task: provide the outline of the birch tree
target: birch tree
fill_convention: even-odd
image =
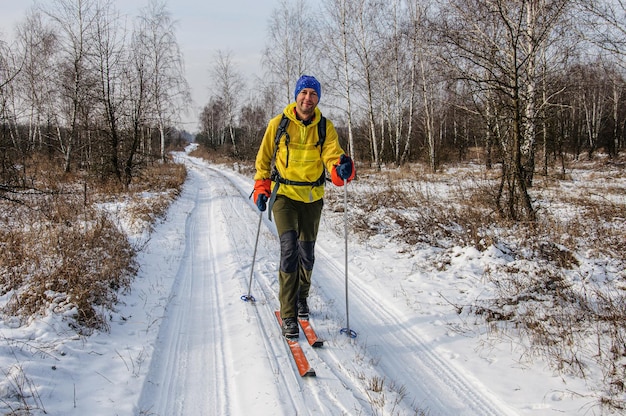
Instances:
[[[294,100],[293,92],[297,79],[308,71],[311,76],[316,69],[316,45],[317,37],[315,36],[313,20],[309,17],[312,13],[308,4],[305,0],[297,0],[293,1],[281,0],[278,7],[274,9],[271,15],[268,28],[268,40],[264,52],[263,65],[269,76],[277,85],[284,95],[287,104]]]
[[[601,49],[606,55],[605,59],[612,61],[620,67],[622,74],[626,68],[626,22],[623,18],[626,14],[626,3],[622,0],[576,0],[580,12],[581,20],[584,25],[583,36],[595,46]],[[622,91],[619,83],[614,83],[613,94],[613,115],[614,125],[612,142],[608,150],[611,157],[617,156],[620,150],[625,144],[617,119],[619,97]],[[614,74],[608,74],[612,79],[616,78]]]
[[[201,118],[200,120],[202,131],[206,136],[207,144],[209,147],[214,149],[224,144],[223,137],[224,126],[226,126],[226,118],[223,103],[216,97],[214,95],[204,107],[201,113]]]
[[[429,38],[429,31],[427,27],[428,11],[427,6],[421,1],[411,1],[409,5],[409,14],[412,20],[410,28],[411,35],[410,44],[414,51],[412,56],[411,73],[411,100],[416,99],[417,93],[416,89],[419,88],[421,107],[421,116],[428,152],[428,160],[431,171],[434,172],[438,169],[437,134],[435,125],[437,121],[437,107],[442,105],[441,87],[443,76],[435,73],[436,61],[433,57],[437,54],[439,46]],[[439,111],[440,115],[444,111]]]
[[[130,141],[124,162],[124,185],[128,186],[132,180],[136,155],[141,144],[145,150],[144,131],[147,129],[149,108],[149,91],[150,85],[149,72],[149,57],[142,47],[142,44],[141,19],[134,26],[129,47],[126,51],[126,60],[127,64],[123,69],[122,75],[124,80],[125,90],[127,95],[126,102],[131,133]]]
[[[179,120],[182,110],[190,100],[189,89],[184,76],[184,66],[182,54],[176,39],[175,30],[175,23],[166,7],[165,3],[160,0],[150,0],[149,4],[142,12],[140,16],[139,33],[140,43],[148,57],[148,71],[150,82],[150,96],[152,117],[158,129],[160,140],[160,159],[165,161],[165,146],[166,130],[168,126]]]
[[[217,97],[221,102],[224,108],[226,119],[226,126],[232,146],[233,154],[237,156],[238,152],[235,135],[235,124],[239,106],[238,98],[245,88],[245,84],[241,75],[236,69],[232,59],[232,52],[216,51],[214,64],[211,73]]]
[[[566,24],[565,17],[572,0],[524,0],[520,6],[520,17],[525,20],[519,23],[520,41],[520,68],[522,101],[524,107],[522,133],[523,174],[527,186],[531,186],[535,167],[535,160],[537,129],[545,108],[549,103],[543,80],[547,76],[546,66],[556,67],[556,62],[547,62],[546,51],[560,34],[555,30],[560,29]],[[507,25],[512,27],[515,20],[507,20]]]
[[[352,63],[354,59],[351,34],[353,30],[353,21],[348,17],[353,14],[351,9],[352,1],[348,0],[324,0],[324,10],[326,18],[321,28],[323,47],[322,51],[329,69],[325,72],[334,95],[339,97],[339,108],[344,110],[348,134],[348,147],[347,151],[356,160],[354,141],[354,120],[356,107],[353,102],[354,76],[354,69]]]
[[[426,8],[423,4],[423,0],[407,0],[407,13],[408,23],[406,31],[406,35],[408,39],[408,47],[410,52],[408,80],[408,89],[409,93],[408,100],[407,131],[404,146],[399,163],[403,164],[408,157],[413,129],[413,123],[416,106],[416,101],[418,77],[418,68],[421,64],[424,58],[423,48],[426,43],[426,39],[424,35]],[[424,69],[422,66],[422,75]]]
[[[115,11],[110,3],[104,3],[99,10],[95,21],[94,48],[94,53],[92,54],[93,66],[98,79],[98,97],[102,113],[104,117],[105,132],[107,139],[102,147],[106,162],[103,167],[106,175],[112,174],[119,183],[123,179],[119,161],[121,150],[122,135],[121,131],[123,121],[122,117],[125,103],[123,69],[127,66],[124,39],[119,24],[119,14]]]
[[[16,118],[11,110],[11,102],[13,99],[15,80],[20,71],[16,63],[15,53],[9,45],[0,38],[0,147],[0,198],[5,199],[11,199],[11,197],[6,195],[22,185],[24,181],[22,180],[16,160],[24,155],[16,154],[16,149],[13,143],[15,139],[12,124],[15,124],[14,120]]]
[[[386,56],[384,68],[389,75],[387,85],[389,86],[387,100],[387,117],[389,128],[390,142],[392,149],[392,156],[396,167],[400,165],[400,153],[402,138],[404,132],[405,110],[407,106],[407,85],[405,73],[409,72],[406,57],[407,48],[405,42],[406,38],[403,34],[406,10],[402,7],[402,0],[392,0],[386,10],[389,17],[382,20],[388,24],[384,30],[387,34],[387,41]]]
[[[484,106],[486,115],[490,109],[499,107],[499,105],[489,105],[489,100],[496,97],[496,90],[499,96],[507,97],[506,108],[511,110],[511,124],[519,123],[519,110],[516,99],[520,92],[515,89],[515,83],[511,81],[510,60],[507,61],[508,44],[505,42],[506,36],[502,23],[496,18],[497,8],[491,10],[486,2],[478,1],[474,2],[455,2],[442,10],[443,24],[439,33],[448,53],[441,56],[456,73],[456,77],[465,82],[477,102],[486,101]],[[510,142],[520,137],[514,135],[510,138],[504,134],[498,137],[509,163],[502,163],[503,174],[499,189],[500,194],[507,184],[510,189],[510,215],[516,215],[514,194],[517,189],[515,185],[518,181],[512,180],[511,172],[517,171],[513,165],[519,152],[518,141],[511,147]],[[481,94],[482,91],[492,92],[492,94]],[[498,201],[498,210],[503,211]],[[522,193],[526,193],[524,186]]]
[[[20,73],[19,80],[23,97],[24,110],[27,118],[29,139],[35,147],[40,149],[46,144],[41,129],[43,124],[48,123],[51,119],[51,106],[54,101],[55,48],[57,43],[57,37],[54,32],[44,20],[41,11],[36,9],[32,9],[27,12],[24,22],[17,25],[18,41],[25,55],[23,68]]]
[[[378,137],[376,129],[376,120],[377,116],[376,105],[376,88],[378,84],[375,77],[377,73],[376,63],[374,57],[376,53],[380,51],[380,39],[378,36],[381,31],[377,29],[378,21],[378,11],[383,8],[383,3],[367,0],[354,0],[355,7],[353,11],[355,20],[354,31],[354,48],[358,65],[356,74],[362,83],[362,92],[366,110],[366,115],[369,126],[371,154],[371,158],[375,167],[380,171],[382,163],[378,146]]]
[[[93,86],[88,69],[87,57],[90,52],[90,47],[93,43],[93,31],[95,22],[97,18],[97,3],[93,0],[54,0],[49,8],[44,9],[44,13],[49,17],[59,37],[58,48],[58,65],[62,68],[58,73],[59,76],[56,87],[60,90],[58,107],[65,110],[65,114],[58,111],[54,114],[58,147],[64,158],[64,172],[70,172],[75,149],[78,144],[80,132],[79,118],[85,107],[92,105],[90,91]]]

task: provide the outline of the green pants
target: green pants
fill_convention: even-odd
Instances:
[[[282,318],[297,317],[296,303],[298,299],[307,299],[310,290],[312,272],[315,259],[314,248],[319,226],[323,204],[323,200],[308,203],[292,200],[284,196],[279,195],[276,199],[272,209],[273,215],[280,241],[279,293],[280,309]]]

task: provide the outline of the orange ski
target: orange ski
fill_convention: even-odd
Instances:
[[[322,347],[324,341],[318,338],[315,332],[310,323],[307,319],[298,319],[300,325],[310,345],[315,348]]]
[[[297,340],[292,340],[285,338],[287,343],[289,347],[295,363],[298,369],[299,374],[303,377],[308,376],[316,376],[315,370],[311,368],[301,347]],[[282,321],[279,311],[274,311],[279,324],[282,328]]]

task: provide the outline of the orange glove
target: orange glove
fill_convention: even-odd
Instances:
[[[255,180],[254,191],[254,201],[260,211],[266,211],[266,205],[271,193],[271,181],[272,180],[268,179]]]
[[[337,164],[333,165],[333,168],[331,172],[331,178],[333,183],[337,186],[343,186],[346,179],[348,183],[355,177],[355,173],[354,164],[351,158],[343,153],[339,159]]]

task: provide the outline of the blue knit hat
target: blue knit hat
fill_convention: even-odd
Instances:
[[[301,90],[305,88],[310,88],[314,89],[317,94],[319,99],[321,99],[321,88],[320,84],[315,77],[306,75],[302,75],[298,80],[296,84],[295,89],[294,98],[296,99]]]

